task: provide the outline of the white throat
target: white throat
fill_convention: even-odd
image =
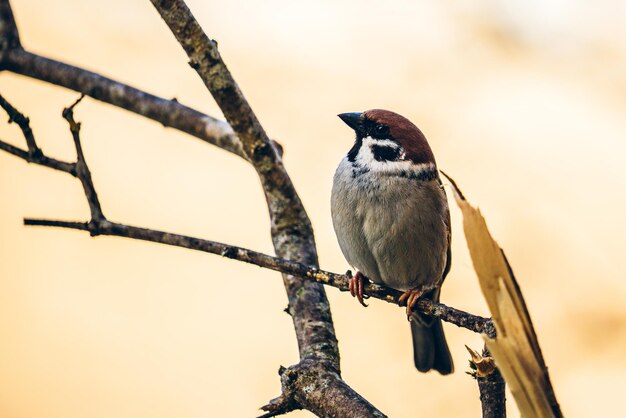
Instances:
[[[436,166],[432,163],[416,163],[409,159],[406,159],[406,155],[404,150],[397,142],[387,139],[376,139],[369,136],[362,139],[362,143],[354,160],[353,165],[362,170],[367,170],[373,173],[378,173],[386,175],[396,175],[419,178],[430,172],[436,172]],[[377,160],[372,147],[375,146],[392,148],[398,151],[398,157],[395,161],[381,160]]]

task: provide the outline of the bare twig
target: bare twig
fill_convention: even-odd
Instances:
[[[91,221],[96,223],[105,219],[101,207],[89,169],[84,156],[80,139],[80,123],[75,122],[73,115],[73,108],[85,97],[82,95],[69,107],[64,109],[62,113],[63,117],[68,121],[73,138],[78,160],[75,164],[77,176],[81,182],[90,208],[91,216]]]
[[[350,274],[339,274],[315,268],[308,267],[304,264],[246,249],[217,242],[193,237],[117,223],[106,220],[99,222],[82,222],[26,218],[24,225],[55,227],[87,231],[94,235],[117,236],[175,246],[214,254],[302,278],[339,289],[340,291],[349,292]],[[419,310],[427,315],[438,318],[450,323],[477,333],[486,334],[492,339],[495,335],[495,329],[490,319],[471,314],[427,299],[419,299],[418,304]],[[364,288],[364,293],[373,298],[397,305],[402,292],[387,287],[371,283]]]
[[[16,123],[22,131],[28,147],[28,152],[34,156],[40,156],[41,152],[37,145],[31,128],[29,119],[22,114],[9,103],[0,95],[0,106],[6,111],[9,116],[9,123]]]
[[[34,163],[65,172],[76,177],[76,169],[75,164],[65,162],[51,158],[45,156],[37,146],[34,136],[29,124],[29,119],[8,103],[4,97],[0,95],[0,106],[5,110],[9,117],[9,123],[16,122],[20,128],[27,143],[28,149],[24,150],[0,140],[0,149],[16,156],[28,162]]]
[[[81,125],[74,120],[73,109],[83,99],[84,95],[80,96],[71,106],[63,110],[62,115],[68,122],[76,150],[77,158],[75,164],[51,159],[45,156],[41,149],[37,147],[34,135],[29,125],[29,120],[9,103],[0,94],[0,106],[9,114],[9,122],[14,121],[19,124],[28,146],[28,152],[12,146],[4,141],[0,141],[0,147],[17,156],[31,162],[66,172],[76,177],[80,180],[91,211],[91,224],[92,235],[99,227],[100,223],[105,220],[97,194],[82,148],[80,137],[80,129]],[[74,223],[76,227],[81,223]]]

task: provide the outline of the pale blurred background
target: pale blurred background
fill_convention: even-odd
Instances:
[[[298,4],[284,0],[260,2],[195,0],[187,2],[208,34],[218,40],[224,58],[271,137],[283,143],[285,163],[314,223],[322,268],[342,273],[348,268],[337,245],[330,219],[329,199],[333,169],[351,145],[352,135],[335,114],[377,107],[395,110],[417,123],[428,136],[441,168],[453,175],[472,202],[481,208],[493,233],[509,257],[524,292],[560,402],[567,417],[616,416],[622,409],[626,370],[625,191],[626,119],[626,6],[620,0],[591,2],[543,1],[424,2],[324,1]],[[260,414],[257,408],[279,393],[278,366],[297,363],[297,345],[279,274],[211,255],[117,238],[91,238],[82,232],[22,227],[23,216],[86,220],[88,209],[79,183],[71,178],[0,153],[0,417],[248,417]],[[76,118],[83,122],[83,144],[106,215],[112,220],[212,239],[272,253],[265,202],[255,172],[240,159],[191,137],[116,108],[87,99],[76,109]],[[21,0],[12,2],[24,46],[30,50],[84,67],[221,117],[220,112],[152,5],[147,1]],[[468,375],[466,345],[481,348],[481,337],[446,324],[457,371],[450,377],[415,372],[412,364],[409,328],[400,309],[374,300],[367,310],[347,295],[328,289],[341,350],[343,375],[348,383],[389,416],[478,417],[480,413],[477,385]],[[0,93],[29,116],[40,145],[51,156],[73,160],[74,150],[62,111],[78,94],[22,77],[1,73]],[[453,267],[443,291],[443,303],[488,316],[466,249],[459,211],[453,206]],[[0,138],[23,146],[20,132],[1,117]],[[509,416],[519,416],[511,398]]]

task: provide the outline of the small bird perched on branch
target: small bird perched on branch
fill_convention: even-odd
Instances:
[[[453,365],[440,320],[424,316],[412,310],[419,298],[424,297],[439,302],[440,287],[450,268],[450,217],[446,197],[433,154],[423,133],[408,119],[391,111],[375,109],[363,112],[345,113],[338,115],[356,134],[355,143],[340,163],[334,176],[331,201],[332,220],[341,250],[348,262],[358,270],[350,283],[350,292],[364,305],[363,287],[367,280],[404,291],[399,304],[406,304],[412,332],[415,366],[421,373],[434,369],[443,374],[453,373]]]

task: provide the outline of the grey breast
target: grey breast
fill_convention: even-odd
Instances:
[[[355,178],[352,165],[345,157],[338,166],[334,178],[331,199],[331,212],[333,224],[341,250],[349,264],[356,268],[373,281],[378,283],[382,282],[377,263],[368,245],[363,228],[368,212],[364,199],[368,198],[368,192],[364,190],[364,184],[358,185],[359,179]]]
[[[332,216],[340,247],[348,262],[373,281],[401,290],[406,290],[424,284],[433,284],[441,279],[445,265],[448,247],[448,227],[445,220],[448,211],[445,193],[437,180],[426,181],[361,171],[355,175],[354,168],[345,158],[339,166],[335,175],[331,200]]]

